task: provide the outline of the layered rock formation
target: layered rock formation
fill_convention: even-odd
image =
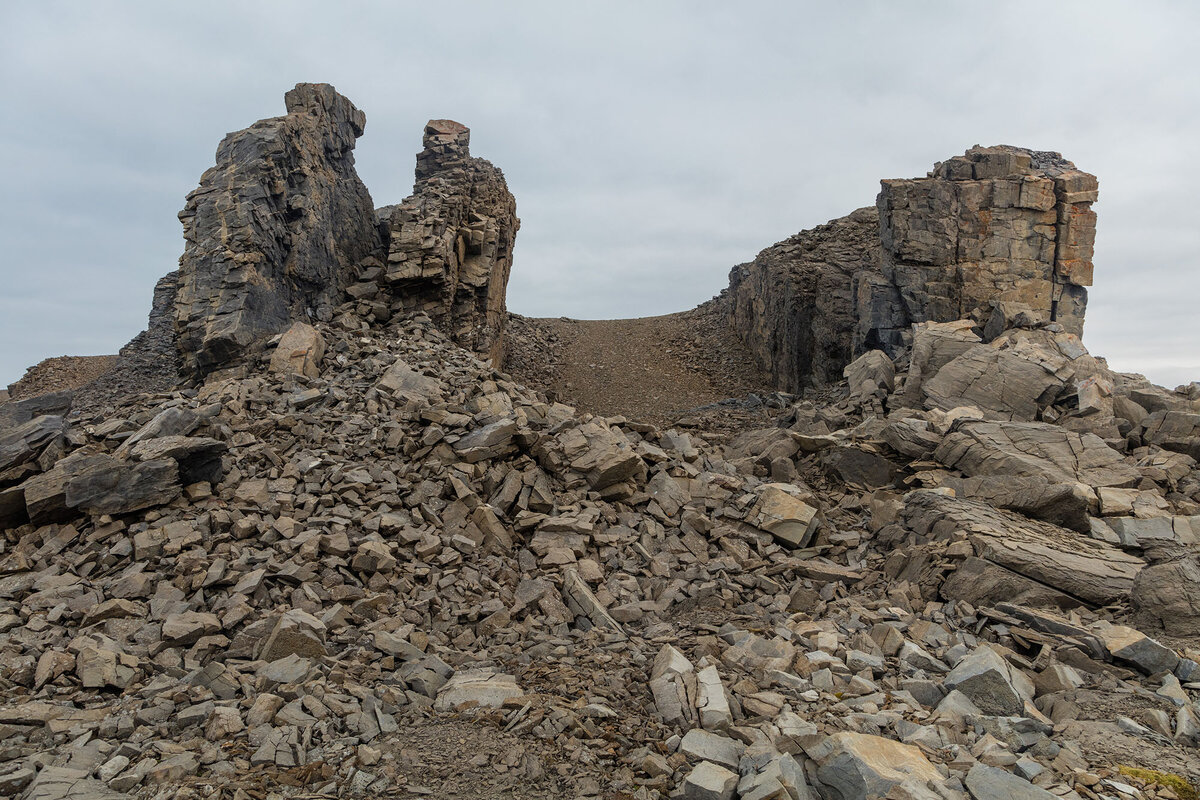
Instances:
[[[218,148],[215,166],[205,172],[180,215],[187,244],[180,265],[172,312],[185,374],[199,376],[236,358],[264,336],[278,332],[294,320],[329,320],[357,264],[381,250],[370,195],[354,170],[353,148],[365,125],[365,115],[330,85],[301,83],[285,95],[287,115],[264,120],[225,137]]]
[[[851,359],[851,343],[857,324],[854,285],[855,275],[876,269],[879,259],[879,221],[876,209],[862,208],[849,215],[801,233],[762,251],[753,262],[734,267],[730,275],[730,287],[721,295],[734,328],[763,369],[781,390],[796,391],[808,385],[823,385],[841,380],[842,370]]]
[[[1059,322],[1066,330],[1081,336],[1087,297],[1086,286],[1092,285],[1092,258],[1096,217],[1090,206],[1098,197],[1097,179],[1055,153],[1002,146],[972,149],[937,166],[928,178],[909,180],[884,180],[878,200],[882,259],[879,272],[865,271],[856,279],[856,351],[878,347],[895,352],[906,343],[907,327],[915,322],[952,320],[973,317],[983,320],[997,301],[1025,303],[1042,321]]]
[[[988,300],[1000,281],[936,282],[918,259],[892,272],[896,294],[929,295],[920,313],[948,314],[978,300],[974,318],[916,321],[897,360],[875,348],[845,366],[846,384],[808,401],[783,393],[731,401],[746,410],[737,432],[712,429],[713,407],[691,408],[675,428],[575,410],[474,356],[496,345],[516,219],[499,171],[467,157],[462,126],[433,122],[418,168],[418,194],[384,214],[390,246],[351,265],[329,264],[329,286],[292,280],[288,249],[238,251],[229,283],[207,283],[212,325],[246,333],[287,329],[278,337],[211,339],[206,362],[185,351],[192,373],[239,362],[186,388],[128,399],[115,409],[55,413],[63,398],[18,400],[20,424],[0,428],[0,796],[28,799],[143,797],[396,796],[737,800],[969,800],[1172,800],[1200,778],[1200,594],[1200,383],[1170,391],[1110,370],[1044,310],[1038,277],[1012,279],[1014,295]],[[784,319],[753,330],[788,380],[834,379],[860,321],[850,286],[870,268],[875,214],[865,210],[771,249],[743,274],[741,325]],[[152,328],[122,357],[145,359],[174,338],[175,285],[200,287],[196,270],[160,282]],[[209,210],[254,215],[225,195]],[[1180,775],[1120,770],[1132,760]],[[281,302],[261,315],[240,296]]]
[[[1029,323],[1058,322],[1067,332],[1082,334],[1087,285],[1091,285],[1097,180],[1057,154],[1002,146],[972,149],[935,167],[927,178],[883,181],[875,212],[863,209],[763,250],[753,262],[735,267],[722,299],[735,330],[782,389],[794,391],[839,381],[842,368],[860,353],[877,348],[895,356],[911,342],[909,328],[913,323],[975,319],[981,333],[992,314],[1025,315]]]
[[[379,218],[385,227],[388,242],[384,283],[393,299],[393,310],[405,312],[424,311],[459,345],[488,358],[498,366],[503,358],[502,334],[507,315],[505,297],[516,233],[520,226],[514,198],[508,189],[502,172],[486,160],[469,155],[470,130],[453,120],[431,120],[425,128],[422,153],[418,153],[414,194],[400,204],[379,209]]]

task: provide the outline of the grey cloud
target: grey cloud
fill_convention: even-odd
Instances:
[[[284,2],[177,4],[149,3],[9,5],[0,28],[0,68],[6,79],[0,142],[0,384],[46,356],[113,352],[143,326],[154,280],[173,267],[183,245],[176,213],[226,133],[282,111],[282,93],[297,81],[330,81],[368,113],[368,125],[357,151],[358,169],[380,206],[408,195],[423,121],[450,116],[473,127],[472,150],[504,168],[523,219],[508,302],[517,313],[600,318],[663,313],[684,309],[719,292],[731,267],[783,237],[872,203],[881,177],[911,177],[974,144],[1008,143],[1061,151],[1101,179],[1096,277],[1085,341],[1117,366],[1172,385],[1200,372],[1191,312],[1200,297],[1199,240],[1192,200],[1200,169],[1190,154],[1200,128],[1200,91],[1189,56],[1200,8],[1171,3],[1017,2],[998,7],[945,1],[917,4],[731,3],[697,2],[573,4],[554,2],[417,4]]]

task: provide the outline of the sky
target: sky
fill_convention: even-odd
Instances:
[[[874,202],[881,178],[915,177],[975,144],[1009,144],[1058,151],[1100,179],[1095,272],[1083,341],[1116,370],[1140,372],[1169,387],[1200,378],[1200,230],[1193,198],[1200,183],[1200,69],[1193,55],[1200,8],[1195,2],[852,2],[452,2],[40,2],[0,6],[0,388],[45,357],[112,353],[145,326],[154,282],[176,265],[184,246],[177,214],[226,133],[283,112],[283,93],[297,82],[330,82],[368,115],[356,152],[357,168],[378,207],[409,195],[423,124],[429,118],[454,118],[472,127],[471,151],[503,168],[522,220],[508,293],[509,310],[532,316],[619,318],[671,313],[692,307],[724,289],[730,269],[775,242]]]

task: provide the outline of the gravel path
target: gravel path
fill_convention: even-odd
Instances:
[[[608,416],[621,415],[633,420],[661,425],[673,424],[696,414],[699,408],[753,393],[771,392],[771,386],[716,309],[704,306],[691,311],[657,317],[617,320],[534,319],[514,316],[509,331],[509,358],[506,368],[513,376],[585,411]]]

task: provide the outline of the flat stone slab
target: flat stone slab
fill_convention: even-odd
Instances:
[[[517,684],[514,675],[477,670],[468,670],[454,674],[438,693],[434,705],[435,709],[441,711],[454,710],[464,706],[473,707],[500,708],[508,701],[523,697],[523,692]]]

